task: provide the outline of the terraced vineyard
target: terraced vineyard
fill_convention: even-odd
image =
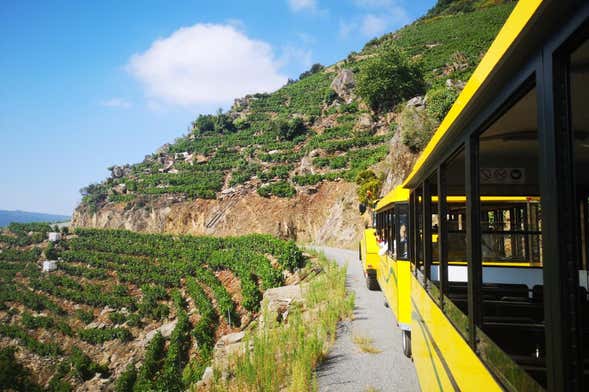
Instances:
[[[181,390],[199,379],[211,358],[213,346],[219,334],[238,329],[258,310],[262,293],[265,289],[283,284],[285,273],[302,267],[305,261],[296,244],[264,235],[223,238],[141,234],[125,231],[80,229],[54,245],[39,241],[48,227],[25,227],[36,230],[23,234],[23,227],[13,226],[0,239],[0,372],[5,372],[13,382],[33,390],[43,387],[48,390],[65,391],[89,381],[93,386],[114,384],[117,391]],[[61,257],[57,271],[43,274],[38,263],[43,253]]]

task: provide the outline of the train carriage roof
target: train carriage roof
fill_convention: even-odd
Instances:
[[[399,202],[408,202],[409,198],[409,190],[402,187],[403,186],[398,186],[386,195],[378,202],[376,208],[376,212],[381,210],[392,203]]]

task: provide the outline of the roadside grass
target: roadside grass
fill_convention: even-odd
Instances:
[[[354,335],[352,339],[354,344],[363,352],[367,353],[376,354],[382,352],[381,350],[373,346],[373,339],[365,336],[358,335]]]
[[[287,319],[282,323],[272,320],[263,305],[263,313],[256,328],[252,329],[247,338],[245,345],[245,353],[233,356],[229,361],[230,365],[227,369],[215,369],[215,378],[211,391],[314,391],[318,389],[314,370],[325,357],[336,336],[337,322],[351,316],[354,308],[354,295],[347,292],[345,285],[346,275],[346,267],[341,267],[326,258],[324,254],[308,250],[316,259],[323,271],[303,286],[304,305],[291,306]]]
[[[368,386],[366,390],[364,391],[367,392],[379,392],[380,390],[372,386]]]

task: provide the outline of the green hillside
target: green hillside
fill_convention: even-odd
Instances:
[[[461,81],[467,80],[514,6],[514,2],[494,1],[440,1],[427,16],[400,30],[370,41],[359,53],[353,52],[344,60],[329,67],[316,66],[299,80],[291,82],[272,94],[257,94],[237,100],[230,112],[199,116],[192,124],[192,131],[147,157],[142,163],[114,168],[111,178],[83,189],[83,205],[91,211],[101,208],[105,203],[117,202],[140,207],[157,195],[173,195],[176,200],[200,198],[213,199],[224,189],[245,184],[263,196],[292,197],[304,186],[335,180],[354,181],[359,173],[384,159],[389,152],[388,142],[399,130],[403,141],[414,153],[423,147],[459,92]],[[349,97],[340,97],[330,86],[343,69],[352,70],[358,84],[363,80],[369,83],[379,64],[386,64],[388,58],[399,59],[401,66],[393,69],[399,76],[385,91],[385,99],[391,91],[400,91],[399,96],[386,102],[377,97],[370,106],[360,92],[383,86],[373,86],[349,91]],[[404,102],[416,95],[427,96],[427,112],[408,114]],[[400,127],[403,122],[412,126]],[[404,80],[404,72],[411,76]]]

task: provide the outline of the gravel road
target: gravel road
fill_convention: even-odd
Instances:
[[[384,307],[383,294],[379,291],[370,291],[366,288],[357,252],[353,251],[323,247],[316,247],[325,253],[327,257],[336,261],[341,265],[347,264],[347,282],[349,289],[354,291],[356,296],[355,302],[354,319],[340,324],[336,341],[325,360],[316,371],[320,391],[354,392],[369,391],[419,391],[417,375],[412,361],[404,356],[402,350],[401,333],[390,310]],[[372,346],[381,351],[380,353],[364,353],[353,341],[353,337],[363,337],[372,339]]]

